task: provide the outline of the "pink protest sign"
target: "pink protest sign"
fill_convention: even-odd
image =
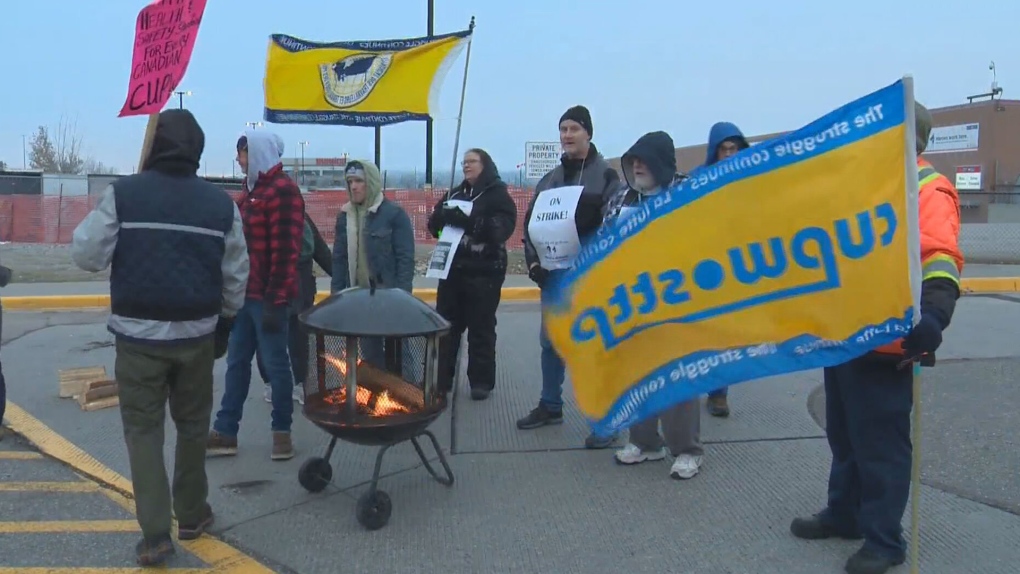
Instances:
[[[144,8],[138,13],[130,79],[126,101],[118,117],[153,114],[159,113],[172,95],[186,72],[192,53],[207,0],[157,0]]]

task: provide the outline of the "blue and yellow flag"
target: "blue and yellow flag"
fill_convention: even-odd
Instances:
[[[645,201],[638,212],[611,223],[586,247],[555,289],[543,311],[548,336],[568,366],[579,406],[599,436],[607,436],[675,405],[721,387],[768,376],[839,364],[904,336],[919,315],[920,263],[912,83],[907,78],[840,108],[797,131],[759,144],[716,164],[696,169],[686,181]]]
[[[379,126],[413,120],[425,120],[436,113],[438,97],[445,74],[471,38],[472,29],[430,38],[322,43],[311,42],[284,35],[271,35],[268,51],[264,84],[265,98],[264,120],[273,123],[324,124],[358,126]]]

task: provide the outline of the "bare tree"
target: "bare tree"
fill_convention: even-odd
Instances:
[[[62,116],[54,130],[50,130],[47,126],[40,126],[30,141],[29,159],[31,167],[45,173],[78,174],[94,173],[99,174],[111,174],[117,172],[84,152],[83,137],[78,130],[77,120],[69,120]]]
[[[5,162],[1,160],[0,161],[0,171],[5,171],[7,168],[7,166]]]
[[[62,117],[58,123],[56,131],[53,135],[53,142],[56,152],[56,157],[59,173],[68,174],[81,174],[87,159],[82,154],[82,137],[78,132],[76,120],[69,122]]]
[[[119,175],[119,170],[112,166],[106,166],[103,162],[91,157],[85,161],[82,172],[86,174],[103,175]]]

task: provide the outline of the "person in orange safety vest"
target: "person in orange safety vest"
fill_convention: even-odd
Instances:
[[[863,546],[845,563],[848,574],[883,574],[906,559],[906,548],[900,524],[908,502],[912,462],[911,421],[913,376],[910,361],[920,359],[923,365],[934,364],[934,354],[942,341],[942,332],[949,326],[960,292],[960,278],[964,262],[959,246],[960,214],[958,193],[953,184],[922,158],[933,126],[929,111],[915,103],[917,164],[919,181],[919,217],[922,270],[920,320],[904,338],[851,361],[823,370],[826,401],[826,433],[832,456],[826,509],[811,517],[794,519],[790,527],[794,537],[811,540],[831,538],[864,539]]]

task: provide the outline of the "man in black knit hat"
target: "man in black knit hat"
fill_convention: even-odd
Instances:
[[[602,224],[605,205],[620,185],[619,175],[603,158],[592,142],[593,126],[590,111],[583,106],[573,106],[562,115],[559,122],[560,141],[563,151],[560,164],[539,180],[525,216],[524,236],[525,256],[530,278],[542,289],[543,301],[546,293],[544,289],[569,268],[576,253],[568,259],[556,256],[554,265],[549,256],[580,247]],[[562,423],[562,393],[566,366],[548,339],[543,326],[540,334],[542,385],[541,397],[538,406],[516,423],[519,429],[528,429]],[[607,448],[614,443],[615,437],[604,439],[591,435],[585,441],[586,448]],[[580,194],[555,193],[560,188],[583,186]],[[572,211],[573,216],[561,220],[557,217],[541,217],[533,219],[533,214],[554,215]],[[546,239],[559,238],[555,244]]]

